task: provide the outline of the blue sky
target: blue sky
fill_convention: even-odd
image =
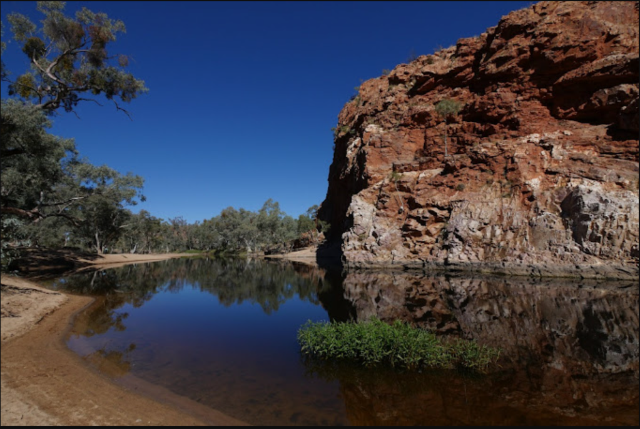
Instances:
[[[116,2],[67,2],[67,15],[83,6],[124,22],[128,31],[110,46],[109,52],[129,55],[131,61],[128,70],[145,82],[150,91],[126,106],[134,121],[105,101],[102,107],[87,102],[76,110],[79,117],[64,112],[55,118],[52,134],[75,138],[80,153],[97,165],[106,164],[123,173],[131,171],[145,178],[146,202],[132,208],[135,213],[142,208],[163,219],[183,216],[189,223],[214,217],[228,206],[257,211],[268,198],[278,201],[282,210],[295,217],[325,199],[333,142],[331,127],[336,126],[338,113],[360,83],[406,61],[410,54],[424,55],[455,44],[458,39],[479,35],[510,12],[529,6],[535,2],[159,2],[120,1]],[[41,19],[34,2],[1,2],[6,42],[11,38],[5,15],[15,11],[31,16],[35,22]],[[27,59],[13,40],[2,58],[15,77],[28,68]]]

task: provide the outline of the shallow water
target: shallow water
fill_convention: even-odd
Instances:
[[[527,279],[480,277],[450,277],[387,271],[336,273],[284,261],[176,259],[153,263],[139,264],[58,279],[50,283],[52,288],[96,296],[96,303],[78,316],[68,341],[69,347],[116,381],[130,374],[254,425],[638,425],[638,287],[633,282],[535,281]],[[297,329],[307,321],[365,319],[374,316],[384,320],[402,319],[444,335],[467,338],[502,349],[501,365],[488,375],[463,374],[452,371],[400,372],[378,368],[362,369],[350,365],[314,361],[302,358],[296,339]]]

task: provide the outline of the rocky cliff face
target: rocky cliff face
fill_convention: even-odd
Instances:
[[[331,223],[333,238],[341,243],[343,262],[350,267],[403,265],[413,267],[437,265],[536,275],[576,275],[586,277],[638,277],[639,249],[638,147],[639,119],[639,79],[638,2],[545,2],[511,13],[479,37],[459,40],[455,46],[396,67],[390,74],[362,83],[358,95],[340,111],[327,195],[318,216]],[[461,102],[462,109],[445,123],[434,107],[445,98]]]

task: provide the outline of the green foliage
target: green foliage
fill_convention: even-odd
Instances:
[[[320,231],[326,236],[327,236],[331,228],[331,224],[329,222],[318,219],[318,226]]]
[[[382,75],[385,76],[389,75],[391,71],[392,70],[387,69],[383,69],[382,71]]]
[[[162,224],[162,220],[153,216],[145,210],[141,210],[138,214],[132,214],[127,218],[125,223],[120,226],[123,230],[120,234],[115,247],[120,251],[132,253],[153,253],[162,249],[163,235],[165,231]]]
[[[332,131],[334,135],[334,139],[342,135],[355,135],[355,130],[350,127],[351,126],[345,125],[344,126],[331,128],[331,132]]]
[[[189,224],[182,218],[171,219],[167,222],[160,220],[161,224],[153,229],[156,233],[157,240],[151,242],[151,247],[143,245],[144,241],[136,231],[140,227],[134,222],[128,221],[125,236],[130,237],[126,244],[119,243],[117,248],[130,249],[137,244],[138,251],[154,251],[178,251],[197,250],[227,255],[236,255],[257,252],[287,251],[295,239],[310,231],[328,229],[320,220],[316,228],[317,205],[310,207],[306,213],[295,219],[288,215],[280,209],[279,203],[270,199],[265,202],[260,210],[256,212],[228,207],[217,216],[199,223]]]
[[[20,256],[17,248],[30,246],[33,244],[25,232],[24,223],[21,219],[3,216],[1,220],[1,233],[2,237],[1,246],[1,268],[3,272],[6,271],[13,260]]]
[[[459,113],[463,106],[460,102],[450,99],[444,99],[439,102],[435,105],[435,109],[438,114],[445,120],[445,126],[447,125],[447,121],[449,117],[453,116]],[[447,142],[447,130],[445,129],[444,139],[445,145],[445,159],[448,155]]]
[[[389,178],[391,181],[396,182],[402,178],[402,174],[396,171],[391,171]]]
[[[499,350],[479,345],[471,341],[459,340],[444,342],[428,331],[413,327],[406,323],[397,320],[390,325],[374,318],[368,321],[359,323],[349,322],[330,323],[309,321],[298,330],[297,338],[303,354],[324,360],[331,359],[354,361],[368,367],[379,365],[410,369],[429,368],[462,368],[484,372],[499,358]]]
[[[310,216],[307,214],[303,214],[298,217],[297,232],[299,236],[303,234],[316,229],[315,218]]]
[[[22,14],[13,13],[7,16],[13,36],[29,60],[30,70],[11,80],[3,62],[2,80],[8,82],[8,98],[2,98],[0,145],[2,190],[0,203],[3,220],[2,241],[3,253],[23,243],[54,245],[72,245],[104,251],[116,242],[132,213],[125,207],[145,199],[141,192],[143,179],[130,173],[123,175],[106,166],[95,167],[78,156],[73,139],[62,139],[48,133],[51,124],[49,118],[60,108],[71,112],[86,93],[101,94],[110,100],[128,102],[147,90],[143,82],[125,71],[126,61],[121,56],[116,64],[107,52],[108,45],[116,39],[116,34],[124,31],[124,23],[109,19],[106,14],[92,12],[84,8],[71,18],[64,15],[64,2],[37,2],[37,10],[45,16],[38,27]],[[3,40],[2,54],[8,46]]]
[[[456,115],[462,108],[462,103],[458,101],[451,99],[444,99],[435,105],[436,112],[442,117],[446,119],[451,116]]]
[[[458,191],[463,191],[466,187],[466,185],[461,183],[457,185],[456,184],[455,190]]]
[[[44,15],[40,28],[21,13],[13,13],[7,16],[14,39],[21,44],[21,49],[30,61],[31,71],[22,75],[9,84],[9,95],[22,97],[49,114],[60,108],[71,112],[84,97],[79,96],[85,93],[96,95],[102,94],[109,100],[119,99],[124,102],[129,102],[147,90],[142,80],[137,79],[131,74],[125,71],[128,62],[124,56],[110,56],[108,50],[110,43],[114,42],[118,33],[126,31],[122,21],[110,19],[105,13],[95,13],[85,8],[76,13],[76,17],[69,17],[64,15],[64,2],[41,1],[37,3],[37,10]],[[3,68],[3,80],[7,77]],[[117,109],[123,110],[116,102]]]
[[[44,43],[40,38],[36,37],[30,37],[25,44],[21,50],[26,54],[29,59],[33,58],[38,61],[46,52],[46,47]]]

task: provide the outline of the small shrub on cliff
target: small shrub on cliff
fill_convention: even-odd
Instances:
[[[466,187],[466,185],[461,183],[457,185],[456,185],[455,189],[457,190],[455,191],[464,191],[464,190]]]
[[[450,99],[444,99],[439,102],[435,105],[435,109],[438,114],[444,119],[445,123],[445,132],[444,136],[445,148],[445,157],[449,156],[448,155],[447,140],[447,135],[448,119],[458,114],[462,107],[462,103],[458,101]]]
[[[338,322],[330,323],[322,322],[314,323],[309,321],[299,329],[297,336],[303,354],[322,359],[334,359],[355,361],[365,366],[386,365],[393,367],[412,369],[429,368],[460,368],[484,372],[499,358],[500,350],[480,345],[472,341],[460,340],[449,342],[442,341],[431,332],[414,327],[404,322],[397,320],[390,325],[375,318],[365,322]]]
[[[346,125],[341,127],[340,128],[340,133],[349,134],[353,135],[356,132],[350,128],[350,127]]]

